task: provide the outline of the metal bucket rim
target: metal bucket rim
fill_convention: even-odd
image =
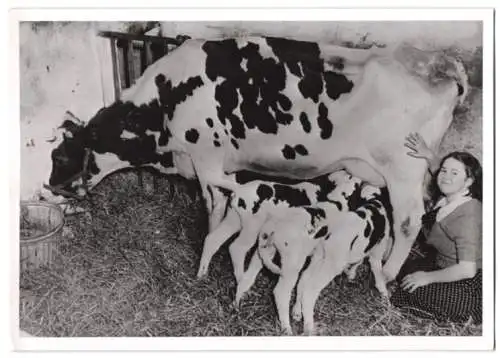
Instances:
[[[61,208],[56,204],[48,203],[44,202],[30,201],[21,201],[21,206],[40,206],[55,209],[58,213],[60,217],[60,223],[48,232],[43,234],[40,234],[28,239],[20,239],[21,246],[29,245],[37,242],[42,241],[49,239],[60,231],[61,231],[65,223],[64,214]]]

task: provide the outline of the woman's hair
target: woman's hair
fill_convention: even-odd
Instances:
[[[439,170],[435,173],[433,175],[430,185],[430,193],[433,203],[437,202],[437,201],[442,194],[437,184],[437,177],[443,164],[447,159],[452,158],[460,162],[464,165],[467,177],[473,179],[473,182],[469,188],[469,196],[482,202],[482,168],[480,163],[474,156],[467,152],[459,151],[455,151],[446,155],[440,162]]]

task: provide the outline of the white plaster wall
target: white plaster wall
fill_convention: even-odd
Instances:
[[[31,22],[21,23],[19,31],[20,50],[20,113],[21,147],[21,198],[31,198],[36,188],[40,188],[43,181],[47,181],[50,170],[50,146],[45,140],[54,136],[54,130],[62,121],[64,113],[68,110],[83,120],[88,120],[100,107],[113,101],[113,82],[108,40],[97,38],[96,33],[101,26],[94,23],[47,23],[40,26],[33,27]]]
[[[297,39],[310,40],[316,40],[321,39],[328,42],[349,41],[356,41],[368,33],[367,40],[390,44],[398,43],[402,41],[408,41],[416,46],[424,48],[434,48],[452,45],[456,44],[463,48],[473,48],[480,45],[482,40],[481,22],[467,21],[414,21],[394,22],[374,21],[368,22],[273,22],[231,21],[227,22],[161,22],[163,36],[175,36],[179,34],[189,35],[194,38],[217,38],[235,35],[251,35],[292,36]]]

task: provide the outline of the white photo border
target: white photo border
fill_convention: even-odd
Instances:
[[[19,276],[15,258],[19,257],[17,221],[12,222],[14,227],[10,229],[11,285],[11,300],[12,321],[15,346],[17,350],[41,351],[80,350],[140,350],[199,351],[222,350],[265,350],[296,351],[355,350],[478,350],[491,349],[493,344],[494,320],[493,294],[494,290],[494,196],[494,145],[493,68],[493,13],[491,9],[328,9],[244,9],[202,9],[135,9],[131,10],[109,9],[35,9],[11,10],[10,15],[9,87],[12,93],[19,93],[19,21],[26,21],[174,21],[223,21],[227,20],[252,21],[408,21],[416,20],[424,21],[483,21],[483,143],[484,194],[483,205],[483,288],[484,292],[483,335],[479,337],[300,337],[212,337],[190,338],[183,337],[135,338],[27,338],[18,336]],[[19,192],[19,158],[13,154],[9,162],[10,212],[17,213]],[[10,101],[8,118],[13,119],[9,131],[9,148],[19,148],[19,126],[17,122],[20,114],[19,96]],[[16,214],[10,218],[16,220]]]

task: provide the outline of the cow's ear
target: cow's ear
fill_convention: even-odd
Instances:
[[[59,128],[60,129],[62,130],[63,136],[66,140],[68,138],[72,138],[75,136],[77,132],[84,128],[84,123],[70,112],[68,111],[67,110],[63,118],[63,122]]]
[[[69,120],[76,124],[80,126],[84,126],[85,123],[77,117],[70,111],[66,111],[63,117],[63,121]]]

